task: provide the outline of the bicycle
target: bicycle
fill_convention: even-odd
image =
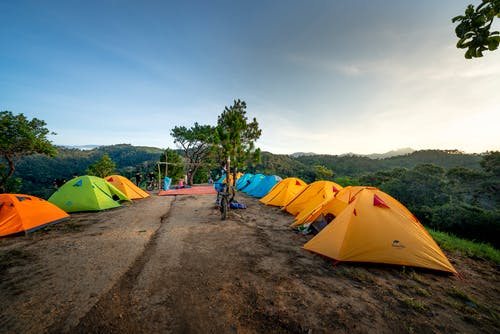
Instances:
[[[147,181],[146,188],[149,191],[153,191],[151,190],[157,189],[158,185],[158,184],[155,179],[150,179]]]
[[[226,183],[215,183],[215,188],[217,192],[217,196],[216,203],[220,211],[221,215],[221,220],[226,220],[227,218],[227,214],[230,207],[230,202],[234,196],[234,190],[231,186]]]

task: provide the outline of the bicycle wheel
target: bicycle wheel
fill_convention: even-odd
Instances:
[[[220,206],[221,216],[221,220],[226,220],[227,216],[228,206],[228,200],[226,196],[223,196],[221,200]]]
[[[146,188],[148,191],[152,191],[154,188],[154,182],[149,182],[146,187]]]

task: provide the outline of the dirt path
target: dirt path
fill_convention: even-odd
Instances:
[[[17,327],[10,319],[25,306],[19,301],[30,295],[37,296],[37,289],[30,285],[9,299],[15,306],[15,311],[2,312],[0,325],[7,324],[7,332],[20,333],[332,333],[496,333],[499,326],[498,314],[499,304],[498,268],[491,263],[473,260],[453,254],[449,258],[463,276],[462,280],[434,272],[385,265],[342,264],[333,268],[332,261],[302,250],[301,246],[311,237],[293,233],[288,226],[292,217],[276,208],[264,206],[254,199],[240,193],[238,199],[248,205],[248,210],[232,210],[227,221],[221,222],[212,195],[157,197],[120,210],[81,217],[81,230],[64,233],[60,230],[47,232],[37,240],[24,240],[25,246],[34,251],[44,247],[55,248],[70,241],[79,245],[73,257],[86,258],[80,265],[67,269],[65,277],[74,276],[72,283],[78,287],[56,285],[58,281],[44,280],[44,287],[62,291],[50,300],[50,293],[42,293],[25,312],[26,316],[36,306],[47,309],[44,298],[58,305],[33,315],[40,323],[29,327]],[[23,271],[42,261],[36,260],[10,268]],[[88,237],[101,231],[109,236],[93,243]],[[0,250],[19,246],[18,242],[0,244]],[[143,221],[145,213],[155,211],[148,224]],[[95,248],[102,250],[94,253],[84,251]],[[66,298],[62,293],[65,289],[72,298]],[[117,256],[124,261],[111,262]],[[0,292],[12,286],[8,283]],[[56,266],[50,272],[55,275]],[[88,288],[91,292],[80,293]]]
[[[44,333],[50,326],[66,330],[78,324],[79,318],[86,314],[102,295],[111,289],[115,283],[129,268],[131,264],[144,250],[144,246],[160,225],[161,217],[168,212],[172,198],[159,197],[155,196],[129,204],[122,208],[108,211],[74,214],[69,221],[26,236],[1,240],[0,249],[7,254],[12,254],[14,263],[17,255],[19,264],[0,273],[1,282],[0,287],[0,310],[0,333],[5,329],[10,333]]]

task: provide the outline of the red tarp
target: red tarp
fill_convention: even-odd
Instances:
[[[194,186],[190,188],[172,189],[170,189],[166,191],[162,191],[158,194],[159,196],[180,195],[202,194],[216,194],[216,192],[212,184],[208,186]]]

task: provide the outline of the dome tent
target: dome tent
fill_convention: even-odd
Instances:
[[[450,272],[456,274],[457,272],[431,236],[409,210],[394,198],[376,188],[364,187],[353,196],[348,206],[327,226],[318,234],[303,246],[304,249],[326,256],[339,261],[382,263],[420,267]]]
[[[67,212],[94,211],[104,210],[121,206],[120,201],[131,201],[128,197],[110,183],[101,178],[94,176],[85,175],[73,179],[67,182],[56,191],[48,200],[50,202]]]
[[[23,194],[0,194],[0,236],[5,236],[15,234],[22,232],[28,233],[52,224],[58,223],[69,218],[69,215],[58,207],[47,201],[37,197]]]

